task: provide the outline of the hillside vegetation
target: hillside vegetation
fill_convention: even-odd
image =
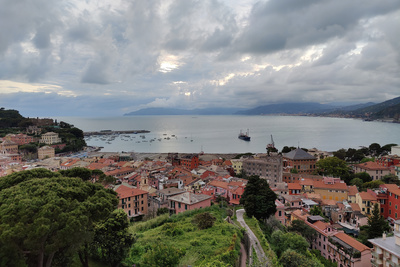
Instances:
[[[215,205],[210,207],[193,211],[189,211],[169,217],[168,215],[163,215],[149,221],[136,223],[130,227],[130,231],[136,235],[136,241],[124,263],[130,266],[134,264],[137,266],[210,266],[235,266],[239,258],[240,242],[243,235],[241,228],[228,223],[224,220],[226,217],[226,210]],[[206,229],[201,229],[194,221],[196,215],[207,212],[215,217],[214,225]]]

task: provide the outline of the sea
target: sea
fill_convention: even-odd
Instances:
[[[57,120],[72,124],[86,132],[108,130],[147,130],[151,132],[143,134],[124,134],[106,137],[96,136],[86,137],[87,145],[102,147],[101,151],[110,152],[166,153],[170,152],[187,153],[262,153],[266,151],[266,146],[273,140],[276,148],[280,150],[285,146],[290,146],[306,148],[315,148],[325,151],[335,151],[342,148],[358,148],[375,143],[382,145],[394,143],[400,145],[400,124],[376,121],[365,121],[357,119],[298,116],[246,116],[232,115],[210,116],[169,116],[131,116],[87,118],[81,117],[58,117]],[[239,139],[238,135],[241,131],[247,132],[251,138],[250,142]]]

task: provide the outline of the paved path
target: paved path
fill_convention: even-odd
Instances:
[[[249,266],[253,266],[252,258],[253,248],[255,249],[259,262],[263,263],[265,263],[260,266],[268,266],[268,259],[265,254],[262,248],[258,239],[247,225],[244,220],[243,215],[245,213],[244,209],[236,210],[237,220],[246,230],[249,236],[251,246],[249,258]]]

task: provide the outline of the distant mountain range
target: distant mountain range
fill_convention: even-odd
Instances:
[[[342,117],[351,117],[375,120],[376,119],[392,119],[396,122],[400,120],[400,97],[399,97],[380,103],[368,103],[345,106],[336,106],[329,104],[322,104],[313,102],[301,103],[291,103],[273,104],[261,106],[252,109],[222,108],[195,109],[191,110],[184,109],[164,108],[147,108],[125,114],[123,116],[146,115],[266,115],[270,114],[303,115]]]
[[[188,110],[184,109],[166,108],[146,108],[144,109],[140,109],[140,110],[124,114],[124,116],[143,115],[231,115],[241,110],[242,109],[234,108],[216,108],[198,109]]]

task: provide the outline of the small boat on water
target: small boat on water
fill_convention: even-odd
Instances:
[[[249,135],[249,131],[248,129],[246,133],[242,133],[242,132],[241,130],[238,136],[239,139],[246,141],[250,141],[251,137]]]

